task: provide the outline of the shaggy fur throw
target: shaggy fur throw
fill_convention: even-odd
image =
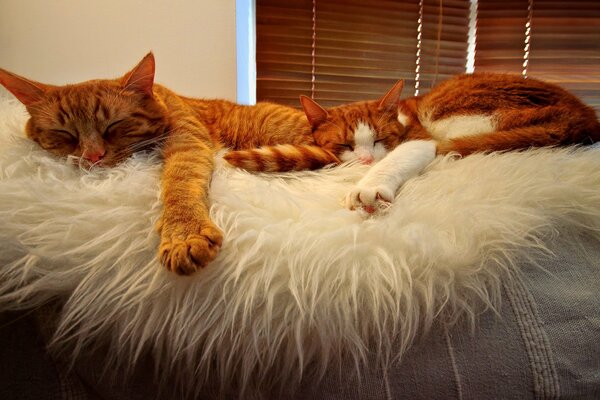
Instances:
[[[211,380],[268,386],[296,381],[308,373],[320,373],[346,356],[359,365],[373,350],[384,363],[402,355],[418,335],[440,317],[450,324],[460,316],[472,319],[485,307],[494,306],[500,297],[502,281],[518,271],[518,261],[535,249],[547,251],[554,237],[578,230],[600,239],[600,149],[546,149],[512,153],[438,158],[421,176],[406,183],[386,213],[366,220],[341,206],[342,198],[368,167],[352,165],[313,172],[258,176],[228,167],[218,158],[212,185],[212,217],[225,233],[225,243],[215,263],[191,277],[179,277],[162,269],[156,259],[158,240],[154,227],[161,210],[159,180],[161,165],[156,155],[136,156],[114,169],[83,171],[47,154],[24,137],[22,126],[27,116],[23,107],[5,98],[0,103],[0,309],[33,308],[59,298],[63,303],[53,343],[72,346],[73,355],[100,340],[111,342],[113,360],[129,365],[146,352],[151,353],[162,370],[173,368],[184,383],[197,389]]]

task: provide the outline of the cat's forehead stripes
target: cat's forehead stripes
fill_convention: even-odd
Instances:
[[[100,85],[81,84],[64,87],[59,91],[52,93],[48,103],[55,107],[55,113],[58,122],[64,125],[69,121],[78,120],[96,121],[107,120],[112,117],[111,109],[118,109],[119,93],[112,87]]]

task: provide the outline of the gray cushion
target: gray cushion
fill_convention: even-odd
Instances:
[[[282,393],[245,394],[244,398],[256,397],[295,399],[552,399],[560,398],[599,399],[600,393],[600,245],[588,238],[564,235],[555,245],[555,256],[549,257],[531,253],[531,259],[522,263],[522,276],[504,282],[503,300],[497,314],[491,311],[480,316],[473,331],[465,322],[447,329],[438,324],[411,349],[401,361],[384,370],[375,364],[361,367],[359,376],[352,364],[342,366],[341,371],[333,367],[321,381],[305,380],[299,389]],[[0,398],[38,399],[41,391],[45,398],[79,399],[84,398],[125,399],[176,398],[182,395],[167,383],[159,392],[152,363],[147,359],[138,365],[135,375],[118,375],[120,379],[113,380],[107,375],[102,375],[102,351],[89,354],[78,362],[74,371],[67,372],[62,362],[52,362],[44,352],[38,333],[33,327],[30,317],[15,319],[15,314],[6,315],[0,333],[2,353],[1,363]],[[205,393],[198,394],[197,398],[212,398],[218,395],[216,388],[207,388]],[[224,398],[236,398],[235,389],[231,390]]]

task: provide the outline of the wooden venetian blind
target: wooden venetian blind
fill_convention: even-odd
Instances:
[[[509,72],[521,74],[523,70],[525,38],[526,27],[528,15],[528,0],[478,0],[476,49],[475,62],[475,71]]]
[[[475,62],[475,71],[493,71],[519,73],[556,83],[572,91],[584,101],[592,106],[600,113],[600,2],[596,0],[522,0],[518,1],[488,0],[478,0],[477,27],[477,40]],[[529,32],[529,47],[525,42]]]
[[[257,101],[266,100],[287,104],[297,105],[299,95],[311,93],[312,49],[312,0],[268,1],[256,0],[256,50],[257,84]]]
[[[435,84],[454,75],[465,72],[467,56],[469,21],[469,1],[455,0],[438,1],[425,1],[423,5],[423,29],[421,65],[420,87],[419,94],[428,92]]]
[[[464,72],[467,55],[467,41],[469,9],[469,0],[412,0],[406,1],[384,0],[294,0],[285,2],[274,0],[256,0],[257,33],[257,99],[299,106],[299,94],[311,96],[324,106],[331,106],[353,101],[379,98],[399,79],[405,79],[404,95],[414,95],[417,79],[421,93],[427,92],[434,82],[456,73]]]
[[[426,93],[433,85],[452,75],[465,72],[467,52],[470,0],[372,0],[368,2],[353,0],[256,0],[257,30],[257,99],[274,101],[297,106],[299,94],[309,95],[326,106],[364,99],[378,98],[399,78],[405,79],[405,95]],[[600,112],[600,2],[596,0],[477,0],[475,71],[509,72],[531,76],[554,82],[572,91]]]
[[[573,92],[586,102],[592,106],[600,113],[600,2],[596,0],[582,0],[564,1],[548,0],[540,1],[533,1],[531,50],[528,71],[529,75],[557,83]]]

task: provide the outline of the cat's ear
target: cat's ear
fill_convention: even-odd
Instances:
[[[311,98],[303,95],[300,96],[300,101],[308,120],[313,130],[326,121],[329,115],[327,111]]]
[[[43,99],[48,86],[25,78],[2,69],[0,69],[0,83],[16,97],[20,101],[25,105],[28,106]]]
[[[152,52],[150,52],[130,71],[121,79],[121,83],[125,88],[133,90],[146,95],[152,96],[152,89],[154,81],[155,71],[155,60]]]
[[[393,107],[397,105],[400,99],[400,97],[404,84],[404,80],[399,80],[382,98],[380,101],[379,106],[380,109],[388,109]]]

